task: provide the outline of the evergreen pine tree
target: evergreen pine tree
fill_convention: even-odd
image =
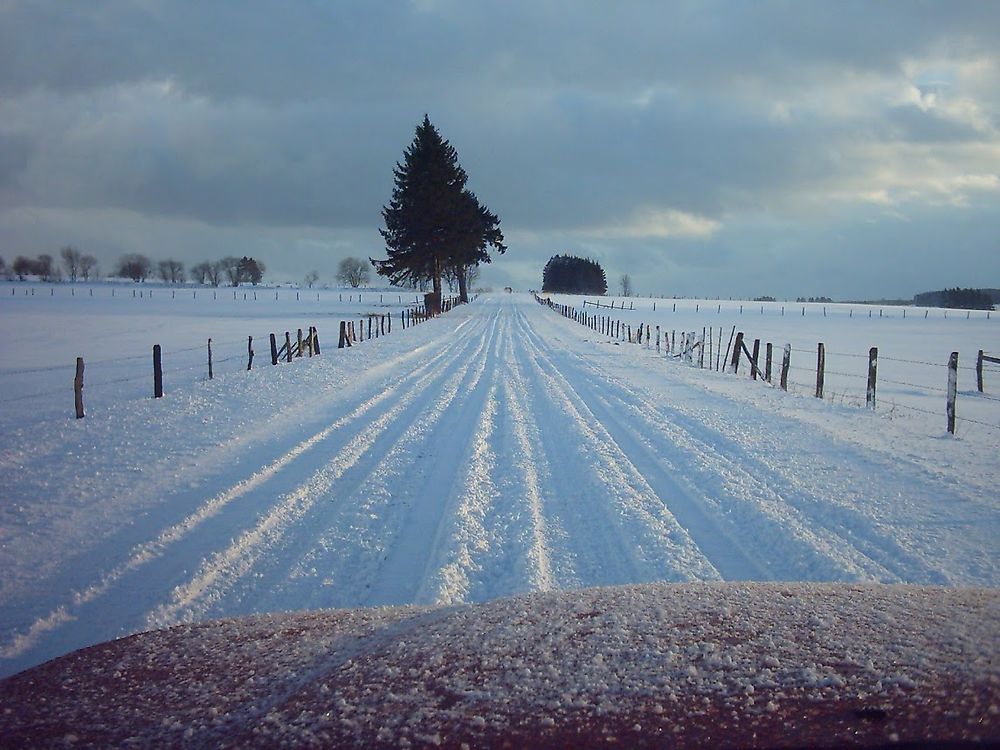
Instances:
[[[453,250],[448,259],[448,267],[453,273],[458,282],[460,303],[468,303],[468,269],[476,266],[480,263],[491,263],[488,247],[492,247],[502,254],[506,251],[503,234],[499,226],[499,218],[480,203],[473,192],[466,190],[462,195],[459,213],[454,217],[455,225],[455,234]]]
[[[553,256],[543,269],[543,291],[550,292],[580,294],[606,294],[607,290],[606,274],[601,266],[595,261],[565,254],[560,256]]]
[[[413,141],[404,153],[403,164],[397,163],[394,171],[395,183],[391,203],[382,210],[385,228],[379,230],[385,242],[388,256],[386,260],[371,260],[377,272],[395,284],[417,284],[424,280],[432,280],[438,306],[442,289],[441,279],[444,268],[455,251],[457,235],[456,217],[468,212],[468,202],[464,195],[467,175],[458,162],[457,153],[448,141],[444,140],[425,114],[423,122],[417,127]]]

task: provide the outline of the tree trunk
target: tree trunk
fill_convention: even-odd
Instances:
[[[455,271],[459,287],[459,304],[464,304],[469,303],[468,294],[466,269],[461,267]]]

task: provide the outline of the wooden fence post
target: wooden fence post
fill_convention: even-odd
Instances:
[[[773,349],[772,344],[768,342],[765,349],[765,369],[764,378],[767,383],[772,383],[772,363]]]
[[[292,352],[291,345],[290,332],[286,331],[285,338],[286,362],[292,362]]]
[[[209,337],[207,346],[208,350],[208,376],[209,380],[213,380],[213,368],[212,345],[212,339]]]
[[[947,409],[947,431],[951,434],[955,434],[957,390],[958,360],[958,352],[952,352],[949,359],[948,366]]]
[[[250,371],[252,368],[252,363],[254,356],[254,352],[252,347],[252,343],[253,337],[248,335],[248,360],[247,371]]]
[[[876,407],[876,387],[877,361],[878,351],[877,347],[871,347],[869,353],[868,375],[866,399],[866,406],[874,410]]]
[[[161,346],[158,344],[153,346],[153,362],[154,384],[154,398],[161,398],[163,395],[162,370],[161,353]]]
[[[270,348],[272,365],[278,365],[278,351],[276,341],[276,335],[272,332],[270,335]]]
[[[824,390],[825,366],[825,345],[820,341],[817,351],[817,369],[816,382],[815,397],[822,399]]]
[[[660,352],[661,345],[660,338],[660,326],[656,324],[656,352]]]
[[[302,329],[298,327],[297,332],[297,346],[296,357],[302,357],[303,341]]]
[[[758,367],[760,347],[760,339],[758,338],[754,340],[751,360],[752,368],[752,379],[757,381],[759,369]]]
[[[351,345],[348,334],[346,321],[340,321],[340,327],[338,347],[341,349]]]
[[[321,355],[320,341],[318,335],[318,328],[314,326],[312,327],[313,335],[313,351],[316,356]]]
[[[727,364],[727,369],[729,361],[732,345],[735,333],[735,324],[732,328],[730,337],[725,354],[724,360]],[[720,335],[720,353],[721,351],[721,333]]]
[[[82,357],[76,357],[76,370],[74,382],[75,412],[77,419],[82,419],[85,415],[84,411],[83,396],[84,368],[84,361]]]
[[[791,345],[786,343],[783,350],[783,358],[780,376],[780,386],[782,390],[787,391],[788,374],[790,367],[790,361]]]
[[[744,335],[742,331],[736,334],[735,345],[732,352],[732,358],[730,364],[730,370],[731,374],[738,374],[738,370],[739,360],[743,346],[743,341]]]
[[[976,367],[977,383],[978,393],[984,393],[983,372],[984,350],[978,350],[977,362]]]

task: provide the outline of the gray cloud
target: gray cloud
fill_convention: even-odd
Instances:
[[[378,255],[379,210],[391,193],[392,168],[425,111],[458,149],[474,190],[502,218],[512,249],[483,275],[521,287],[535,283],[549,254],[564,251],[588,252],[609,265],[609,277],[628,269],[684,294],[706,293],[705,274],[710,271],[718,294],[762,293],[769,278],[801,292],[812,274],[836,286],[828,293],[848,295],[873,283],[837,263],[854,252],[893,278],[917,285],[968,283],[1000,270],[994,243],[1000,176],[1000,64],[991,30],[1000,27],[1000,7],[993,3],[693,3],[513,2],[495,5],[453,1],[260,3],[68,3],[39,1],[4,3],[0,14],[0,253],[52,251],[53,242],[87,242],[109,254],[133,249],[141,225],[149,244],[166,249],[173,234],[192,261],[253,246],[276,272],[326,263],[330,271],[344,254]],[[961,233],[964,256],[932,284],[934,225]],[[903,270],[891,248],[906,244],[928,254]]]

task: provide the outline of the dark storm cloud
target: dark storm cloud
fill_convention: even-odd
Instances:
[[[49,242],[59,226],[24,223],[23,216],[102,216],[102,221],[84,222],[107,247],[123,247],[133,225],[159,221],[202,247],[213,237],[233,250],[264,235],[311,258],[324,247],[337,254],[377,255],[379,211],[391,193],[392,168],[425,111],[458,149],[472,186],[519,241],[486,275],[527,284],[553,250],[579,250],[670,283],[700,280],[705,268],[734,267],[733,284],[761,258],[787,264],[794,236],[817,249],[802,273],[819,272],[828,256],[845,252],[822,238],[833,233],[868,251],[887,236],[907,237],[916,214],[931,205],[940,224],[962,226],[968,248],[986,245],[1000,187],[1000,79],[994,29],[1000,28],[1000,4],[978,2],[568,3],[368,2],[34,2],[0,4],[0,239]]]

